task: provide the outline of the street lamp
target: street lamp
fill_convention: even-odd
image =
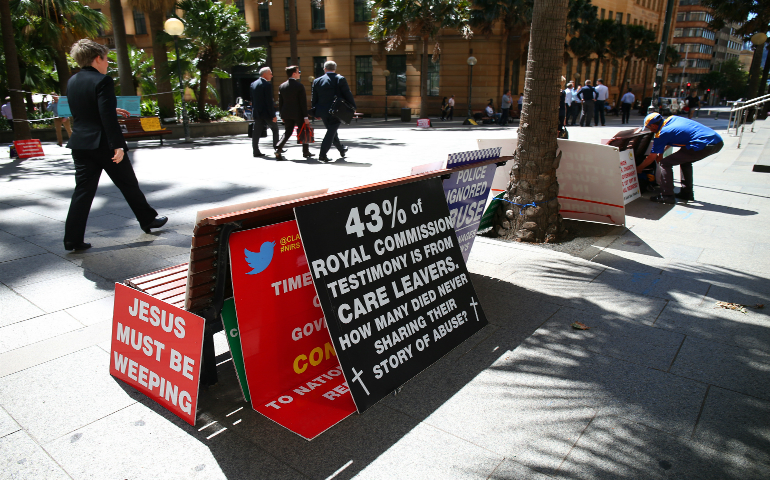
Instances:
[[[388,121],[388,102],[387,98],[388,96],[388,87],[387,83],[391,72],[386,69],[382,72],[385,78],[385,121]]]
[[[471,104],[472,94],[472,78],[473,66],[476,65],[477,61],[476,57],[471,56],[467,58],[467,63],[470,67],[470,79],[469,83],[468,104],[468,110],[467,114],[468,118],[472,118]]]
[[[177,18],[169,18],[164,24],[164,28],[165,32],[174,37],[174,41],[176,53],[179,81],[179,85],[182,108],[183,122],[185,139],[185,143],[189,143],[191,142],[188,117],[186,109],[186,103],[184,97],[185,92],[183,84],[183,80],[180,55],[178,45],[178,38],[184,31],[184,23]]]

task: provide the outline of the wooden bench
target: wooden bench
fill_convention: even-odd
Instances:
[[[357,119],[365,117],[363,113],[355,112],[354,111],[354,116],[353,117],[357,123]]]
[[[125,280],[126,285],[204,318],[206,327],[203,348],[203,363],[201,369],[201,385],[213,385],[217,380],[213,335],[223,329],[220,314],[225,300],[233,296],[228,243],[229,237],[233,232],[266,226],[295,219],[293,208],[346,196],[437,177],[448,178],[452,172],[494,163],[501,164],[513,158],[502,157],[460,167],[433,171],[363,186],[246,210],[203,218],[194,226],[189,262]]]
[[[149,137],[159,137],[161,146],[163,143],[163,135],[167,135],[172,133],[172,131],[168,129],[163,129],[160,125],[160,121],[159,117],[131,117],[125,118],[119,117],[118,121],[121,126],[124,138],[128,139],[132,138]],[[159,129],[149,129],[155,126],[159,127]],[[157,125],[147,125],[150,124],[154,124],[157,120]]]

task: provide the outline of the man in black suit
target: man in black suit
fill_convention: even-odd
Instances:
[[[128,116],[128,112],[117,107],[113,78],[106,75],[109,63],[107,47],[88,39],[77,41],[71,48],[71,54],[82,70],[70,78],[67,88],[67,96],[74,121],[67,147],[71,149],[74,162],[76,183],[65,225],[64,246],[66,250],[83,250],[91,247],[84,239],[87,220],[102,170],[106,171],[125,198],[144,231],[149,233],[151,228],[161,228],[167,221],[167,217],[157,217],[157,213],[148,203],[140,188],[127,154],[128,149],[117,120],[117,114]]]
[[[273,93],[271,81],[273,77],[272,70],[268,67],[264,67],[259,70],[260,77],[250,85],[250,90],[253,107],[254,128],[252,137],[253,157],[259,157],[263,156],[259,149],[258,143],[263,129],[268,127],[272,130],[273,138],[272,144],[277,156],[281,153],[277,148],[279,138]]]
[[[337,65],[332,61],[327,61],[324,65],[325,74],[315,80],[313,84],[311,105],[314,115],[321,118],[326,128],[326,133],[322,142],[318,161],[328,162],[327,153],[333,143],[340,153],[341,157],[345,157],[347,148],[342,145],[338,137],[337,132],[341,122],[338,118],[330,115],[329,111],[336,95],[340,97],[355,107],[355,101],[345,78],[335,73]]]
[[[276,148],[276,157],[281,160],[281,152],[284,146],[293,133],[294,127],[304,123],[308,128],[310,123],[307,114],[307,101],[305,88],[300,81],[301,72],[298,66],[290,66],[285,69],[288,76],[288,80],[279,86],[279,110],[285,127],[284,134]],[[308,158],[313,155],[309,152],[309,144],[303,142],[303,157]]]

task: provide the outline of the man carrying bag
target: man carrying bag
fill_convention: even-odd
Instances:
[[[326,128],[326,133],[322,142],[318,161],[329,162],[327,153],[333,143],[344,159],[347,148],[342,145],[337,135],[337,131],[341,123],[340,117],[344,117],[349,109],[344,105],[340,105],[341,100],[345,102],[354,110],[356,106],[352,93],[345,78],[336,74],[336,63],[332,61],[327,61],[324,66],[325,74],[313,82],[311,107],[315,116],[320,117]],[[336,115],[329,111],[334,107]]]
[[[300,130],[304,131],[309,129],[309,119],[307,115],[307,101],[305,88],[300,81],[301,72],[298,66],[290,66],[285,68],[288,78],[286,82],[282,83],[279,87],[279,109],[285,128],[284,134],[276,148],[276,157],[279,161],[283,158],[281,154],[284,146],[292,134],[295,126],[300,126],[298,133],[298,139],[300,139]],[[309,151],[309,142],[300,142],[303,146],[303,155],[306,159],[313,156]]]

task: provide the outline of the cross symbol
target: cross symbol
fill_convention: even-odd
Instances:
[[[474,309],[474,314],[475,312],[477,323],[479,320],[478,314],[476,308],[476,307],[478,304],[472,296],[472,300],[470,304]]]
[[[362,371],[358,371],[357,372],[355,368],[351,368],[354,374],[354,376],[351,381],[354,382],[359,382],[364,390],[367,396],[369,396],[369,392],[365,385],[360,377],[360,376],[363,372]]]

